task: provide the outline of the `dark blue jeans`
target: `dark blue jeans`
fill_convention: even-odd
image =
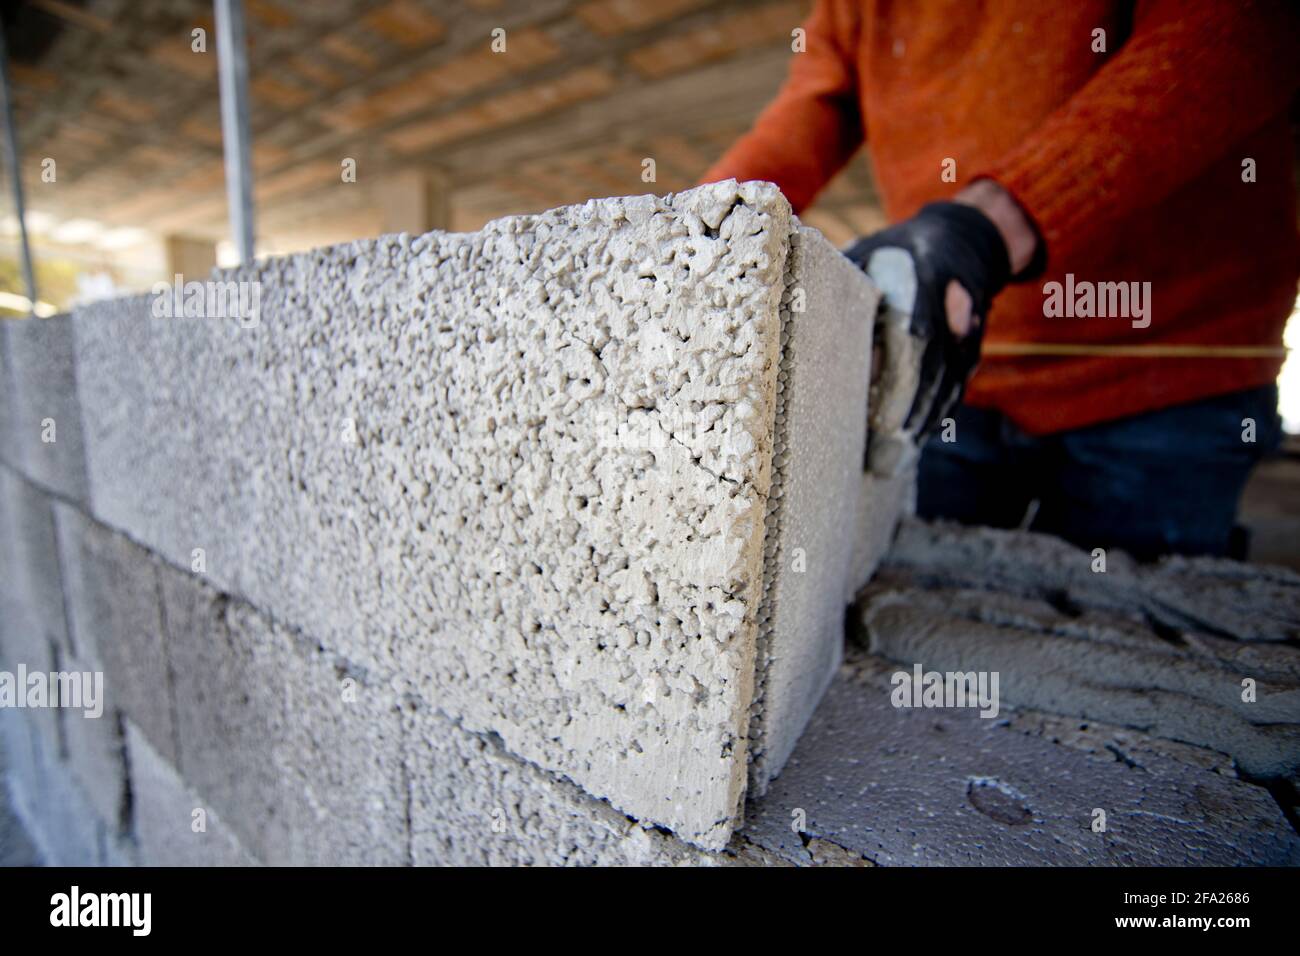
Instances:
[[[1062,537],[1084,548],[1119,548],[1144,561],[1166,554],[1229,555],[1239,498],[1253,465],[1278,447],[1282,436],[1275,385],[1190,403],[1067,432],[1040,437],[1028,436],[998,412],[961,405],[954,415],[955,441],[943,442],[938,434],[926,444],[919,464],[918,513],[922,516],[1004,528],[1020,526],[1032,502],[1039,502],[1030,528]],[[1244,418],[1255,421],[1254,443],[1243,440]]]

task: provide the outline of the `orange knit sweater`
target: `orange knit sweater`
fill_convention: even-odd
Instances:
[[[1072,0],[1068,4],[1033,0],[819,0],[806,28],[806,52],[793,55],[788,80],[773,103],[703,179],[773,180],[800,211],[866,141],[886,213],[892,221],[908,217],[926,202],[951,196],[976,178],[988,175],[1010,191],[1034,220],[1048,246],[1048,273],[1034,282],[1011,286],[996,299],[989,318],[984,359],[966,394],[970,404],[999,409],[1030,433],[1046,434],[1266,383],[1277,378],[1281,356],[1108,354],[1026,357],[1005,354],[1014,343],[1102,346],[1249,346],[1280,351],[1281,330],[1296,298],[1300,259],[1288,107],[1300,79],[1300,27],[1294,5],[1264,0]],[[1086,283],[1150,283],[1146,328],[1137,317],[1078,317],[1085,304],[1063,316],[1044,315],[1050,282],[1081,297]]]

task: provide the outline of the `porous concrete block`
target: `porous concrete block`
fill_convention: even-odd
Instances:
[[[423,702],[410,702],[404,709],[404,762],[410,789],[411,862],[415,865],[462,866],[713,865],[716,857],[634,821],[602,801],[596,800],[568,781],[509,755],[497,737],[468,732]]]
[[[147,551],[65,503],[55,504],[55,515],[71,639],[86,667],[103,672],[107,716],[118,710],[130,716],[169,763],[177,761],[173,718],[174,704],[162,616],[157,561]]]
[[[60,585],[61,578],[50,498],[6,466],[0,465],[0,661],[9,672],[16,674],[21,666],[29,673],[55,671],[70,652]],[[62,748],[57,708],[28,711],[50,753],[58,754]]]
[[[407,791],[401,768],[401,720],[394,689],[300,635],[290,634],[284,651],[283,692],[289,720],[284,737],[276,743],[274,755],[286,794],[291,840],[287,859],[267,862],[300,865],[398,865],[408,860]]]
[[[153,318],[153,295],[96,302],[73,312],[81,391],[89,407],[83,411],[87,468],[95,476],[90,513],[179,566],[202,573],[224,591],[241,593],[248,582],[243,551],[257,545],[245,538],[261,534],[253,509],[267,462],[257,460],[270,446],[260,438],[256,453],[247,440],[261,431],[282,425],[262,418],[260,389],[238,398],[235,393],[257,379],[251,366],[241,374],[239,360],[259,364],[259,357],[242,352],[238,359],[227,337],[249,336],[236,320]],[[310,551],[293,548],[285,561],[309,561]],[[233,446],[239,432],[245,433],[245,454],[235,454]]]
[[[54,645],[65,650],[70,647],[62,594],[60,561],[55,530],[52,502],[47,494],[8,468],[0,466],[0,519],[5,535],[1,545],[8,574],[5,581],[6,598],[31,627],[15,637],[15,648],[29,652],[38,644]]]
[[[8,329],[13,321],[18,321],[7,317],[0,317],[0,462],[15,468],[19,466],[13,430],[13,389],[9,358]]]
[[[902,517],[915,513],[916,470],[914,466],[892,475],[881,475],[865,470],[860,478],[861,486],[857,499],[858,511],[855,523],[854,548],[851,560],[851,590],[855,594],[866,585],[890,549]]]
[[[217,812],[192,791],[176,770],[152,745],[147,736],[134,724],[126,722],[126,741],[132,787],[132,828],[140,864],[151,866],[248,866],[258,864]]]
[[[151,319],[148,298],[91,306],[75,317],[94,513],[184,568],[202,548],[208,579],[376,675],[401,673],[421,696],[475,732],[498,733],[508,751],[565,776],[632,816],[667,826],[703,847],[721,848],[736,823],[748,775],[752,707],[760,780],[775,774],[838,653],[849,549],[861,470],[874,291],[812,233],[800,233],[781,194],[769,184],[724,182],[673,196],[606,200],[489,224],[481,233],[392,236],[259,263],[219,277],[260,289],[258,318]],[[782,581],[799,547],[813,568]],[[782,432],[785,408],[815,434]]]
[[[280,776],[270,757],[274,742],[284,735],[287,719],[270,629],[258,630],[256,616],[247,608],[175,570],[164,568],[160,573],[168,635],[177,638],[169,643],[176,699],[186,703],[175,712],[181,774],[193,788],[208,799],[250,849],[262,859],[287,854],[288,826],[279,792]]]
[[[72,318],[66,314],[43,319],[35,318],[8,321],[6,334],[10,385],[12,441],[18,466],[32,481],[70,499],[84,501],[87,495],[87,474],[82,435]]]
[[[129,823],[127,811],[129,806],[125,748],[120,712],[101,699],[94,710],[71,706],[69,701],[62,701],[59,713],[62,727],[66,765],[86,795],[98,818],[114,833],[125,829]],[[59,667],[69,675],[94,674],[99,667],[75,657],[62,659]],[[102,698],[110,698],[107,678],[103,682]]]
[[[162,570],[164,603],[177,699],[177,724],[182,775],[195,791],[205,796],[252,854],[267,864],[394,864],[406,860],[405,790],[400,767],[400,721],[394,693],[304,637],[266,619],[247,604],[215,591],[193,576],[167,567]]]
[[[812,229],[793,231],[782,306],[783,325],[774,446],[774,493],[769,497],[764,569],[767,598],[759,616],[757,676],[751,730],[751,779],[760,794],[783,766],[840,662],[845,607],[860,569],[850,564],[862,535],[855,536],[860,510],[875,510],[858,500],[862,491],[872,327],[877,295],[855,266]]]

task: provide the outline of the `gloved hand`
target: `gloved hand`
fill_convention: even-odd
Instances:
[[[916,459],[921,443],[955,406],[979,358],[984,322],[993,297],[1009,282],[1011,269],[1007,247],[996,225],[975,206],[951,202],[934,202],[923,207],[914,217],[855,242],[844,253],[870,276],[885,296],[874,339],[880,362],[880,377],[872,382],[867,456],[869,470],[887,477],[897,473]],[[947,288],[954,279],[971,297],[971,328],[960,339],[950,330],[945,305]]]

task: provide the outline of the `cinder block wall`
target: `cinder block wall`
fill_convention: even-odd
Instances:
[[[864,574],[853,530],[863,516],[892,525],[860,498],[874,289],[816,233],[800,227],[774,187],[731,182],[663,198],[607,200],[494,223],[478,234],[397,235],[257,264],[216,277],[255,291],[256,312],[160,317],[154,295],[97,304],[64,317],[3,323],[5,411],[0,420],[4,667],[103,673],[106,704],[99,719],[68,708],[1,709],[14,803],[51,863],[714,863],[740,822],[745,790],[761,791],[782,766],[838,663],[844,596]]]

